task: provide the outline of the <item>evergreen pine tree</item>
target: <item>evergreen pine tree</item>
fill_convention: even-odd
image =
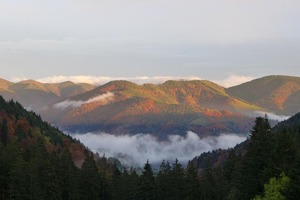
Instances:
[[[170,189],[172,183],[171,182],[171,167],[168,161],[163,160],[160,166],[159,171],[156,178],[157,192],[157,198],[161,200],[171,200],[173,195],[171,190]]]
[[[273,146],[270,123],[267,117],[263,118],[264,117],[256,117],[255,124],[251,133],[250,137],[250,141],[247,147],[247,152],[243,158],[242,164],[240,189],[242,195],[242,199],[249,199],[253,198],[257,194],[261,194],[263,191],[263,184],[268,181],[270,177],[266,176],[264,172],[270,161],[271,156],[270,156]]]
[[[58,168],[58,173],[60,184],[62,199],[67,200],[73,200],[80,199],[79,196],[79,190],[78,179],[79,171],[75,166],[71,157],[71,155],[68,149],[66,147],[62,152],[59,158],[58,163],[59,163]]]
[[[29,167],[30,183],[30,198],[33,199],[61,199],[61,195],[59,185],[59,181],[54,167],[54,163],[52,163],[50,157],[45,148],[44,141],[40,138],[36,145],[35,145],[32,153]]]
[[[172,167],[171,174],[171,182],[170,189],[172,192],[172,199],[176,200],[177,199],[179,200],[184,199],[184,170],[181,164],[179,163],[177,159],[176,158],[175,162]]]
[[[146,200],[154,200],[155,198],[155,178],[153,174],[152,168],[148,160],[144,166],[144,169],[141,176],[140,177],[139,195],[139,198],[137,199]]]
[[[128,189],[127,194],[128,192],[127,200],[137,200],[138,198],[138,193],[139,181],[139,177],[135,170],[132,167],[130,170],[129,179],[127,185],[128,183]]]
[[[292,167],[288,175],[289,175],[290,179],[290,187],[288,191],[287,190],[287,195],[288,199],[298,199],[300,196],[300,156],[298,152],[295,163]]]
[[[88,155],[85,160],[80,171],[80,179],[79,177],[80,185],[80,194],[81,198],[79,199],[93,200],[97,200],[101,198],[101,182],[100,177],[93,155]]]
[[[187,168],[185,182],[184,188],[185,196],[185,200],[198,200],[200,197],[200,186],[198,177],[198,173],[194,165],[190,164],[189,164]]]

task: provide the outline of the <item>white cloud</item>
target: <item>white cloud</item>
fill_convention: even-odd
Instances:
[[[188,132],[185,136],[173,135],[169,136],[167,141],[161,141],[149,134],[126,135],[118,136],[105,133],[98,133],[74,134],[73,137],[77,138],[92,150],[92,151],[97,152],[101,155],[104,154],[109,157],[114,157],[120,160],[124,165],[139,167],[143,166],[147,159],[153,164],[158,164],[163,160],[174,161],[176,157],[181,163],[186,164],[188,160],[190,160],[196,156],[198,156],[203,152],[205,152],[220,148],[227,148],[232,147],[246,139],[246,136],[244,136],[233,134],[225,134],[215,137],[214,136],[201,138],[193,132]]]
[[[118,80],[126,80],[139,84],[151,83],[155,84],[159,84],[163,83],[168,80],[203,80],[203,78],[195,76],[178,77],[176,76],[147,76],[125,77],[120,77],[98,76],[86,76],[82,75],[74,76],[65,76],[59,75],[57,76],[53,76],[42,78],[37,79],[37,81],[44,83],[59,83],[67,81],[71,81],[75,83],[87,83],[97,85],[101,85],[111,81]],[[253,80],[254,78],[249,76],[231,75],[228,76],[228,77],[222,80],[211,80],[214,82],[224,87],[229,87],[237,85]],[[26,77],[22,76],[18,77],[15,77],[9,81],[15,82],[18,82],[24,80],[26,80]]]
[[[235,75],[233,74],[222,80],[216,80],[215,82],[225,87],[230,87],[238,85],[243,83],[248,82],[254,79],[254,77],[249,76],[245,76]]]
[[[118,77],[98,76],[50,76],[52,77],[40,78],[42,79],[37,79],[37,81],[45,83],[55,83],[67,81],[71,81],[77,83],[88,83],[98,85],[104,84],[110,81],[117,80],[126,80],[134,82],[138,84],[150,83],[154,83],[157,84],[162,83],[168,80],[199,80],[202,78],[194,76],[184,77],[163,76],[152,76],[154,77],[147,76],[127,77]]]
[[[254,112],[259,116],[265,117],[263,116],[267,115],[269,119],[275,120],[282,121],[286,120],[292,116],[278,115],[274,114],[276,113],[269,112],[259,111]]]
[[[80,101],[70,100],[68,99],[64,101],[54,104],[54,108],[65,109],[69,107],[75,107],[73,108],[79,107],[84,104],[92,103],[93,102],[102,101],[111,100],[113,98],[114,94],[110,92],[109,92],[102,94],[95,97],[91,98],[86,101]]]

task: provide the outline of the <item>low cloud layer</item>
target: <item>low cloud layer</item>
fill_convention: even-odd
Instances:
[[[67,81],[71,81],[75,83],[87,83],[97,85],[101,85],[114,80],[126,80],[139,84],[152,83],[156,84],[160,84],[168,80],[203,80],[203,78],[196,76],[176,77],[178,76],[151,76],[153,77],[147,76],[125,77],[120,77],[98,76],[85,76],[81,75],[75,76],[63,76],[57,75],[59,76],[53,76],[37,79],[37,81],[45,83],[58,83]],[[214,82],[221,85],[221,86],[228,87],[234,86],[242,83],[250,81],[254,79],[254,77],[238,75],[233,74],[221,80],[213,80],[213,83]],[[28,79],[25,77],[16,77],[10,81],[17,82]]]
[[[199,77],[194,76],[186,77],[163,76],[155,76],[151,77],[147,76],[127,77],[118,77],[98,76],[50,76],[52,77],[41,78],[43,79],[38,79],[38,81],[46,83],[55,83],[67,81],[71,81],[77,83],[88,83],[98,85],[104,84],[110,81],[117,80],[126,80],[134,82],[138,84],[150,83],[154,83],[157,84],[162,83],[168,80],[201,80],[201,78]]]
[[[254,77],[248,76],[231,75],[226,78],[222,80],[216,80],[215,82],[225,87],[229,87],[238,85],[243,83],[248,82],[254,79]]]
[[[265,116],[266,114],[268,118],[274,120],[282,121],[286,120],[292,116],[278,115],[275,114],[271,112],[255,111],[257,112],[254,112],[260,116]]]
[[[109,100],[113,98],[114,94],[110,92],[109,92],[102,94],[95,97],[91,98],[86,101],[82,101],[68,100],[70,99],[54,104],[54,108],[65,109],[69,107],[75,107],[73,108],[79,107],[84,104],[100,101],[104,101]]]
[[[152,135],[148,134],[127,135],[117,136],[105,133],[101,133],[97,134],[93,133],[79,134],[75,134],[72,136],[78,139],[92,150],[92,151],[97,152],[101,155],[104,154],[109,157],[114,157],[120,160],[125,165],[139,167],[143,166],[147,159],[153,164],[160,164],[162,160],[168,160],[172,162],[177,158],[182,164],[186,164],[190,160],[196,156],[198,156],[203,152],[205,152],[220,148],[227,148],[232,147],[246,139],[246,136],[233,134],[225,134],[215,137],[209,137],[201,138],[193,132],[187,132],[186,136],[173,135],[169,136],[167,141],[160,141]]]

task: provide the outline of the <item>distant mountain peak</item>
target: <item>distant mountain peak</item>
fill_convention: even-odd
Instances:
[[[239,98],[273,111],[282,114],[288,114],[298,112],[300,111],[300,107],[299,103],[295,103],[300,101],[300,77],[286,76],[276,75],[272,75],[253,80],[249,82],[236,86],[227,89],[227,91],[230,95],[235,96]]]

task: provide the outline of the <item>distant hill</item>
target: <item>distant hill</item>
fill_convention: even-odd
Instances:
[[[29,109],[33,109],[33,110],[37,111],[49,105],[50,104],[73,95],[79,94],[95,88],[95,86],[86,83],[76,84],[72,82],[68,81],[67,82],[50,84],[48,83],[41,83],[33,80],[29,80],[13,83],[3,79],[0,79],[0,94],[7,100],[13,99],[19,102],[24,106]]]
[[[41,113],[46,119],[61,127],[75,131],[105,131],[115,133],[149,133],[161,135],[161,133],[183,134],[188,130],[192,130],[200,135],[211,134],[218,134],[222,132],[247,132],[251,124],[248,117],[242,114],[264,109],[255,105],[231,96],[227,94],[225,88],[209,81],[202,81],[168,81],[159,85],[150,84],[138,85],[134,83],[126,81],[113,81],[89,91],[69,98],[52,105],[52,108]]]
[[[282,76],[269,76],[253,80],[249,82],[236,86],[226,89],[227,93],[231,95],[247,101],[269,110],[277,114],[292,115],[300,111],[300,77]]]
[[[113,81],[98,87],[88,84],[77,84],[70,82],[66,82],[53,84],[41,83],[31,80],[14,83],[0,79],[0,93],[7,99],[13,99],[18,101],[28,109],[32,109],[42,115],[44,119],[66,130],[79,132],[96,131],[104,131],[115,134],[136,133],[150,133],[163,137],[169,134],[184,134],[188,129],[202,136],[209,135],[217,135],[221,133],[247,133],[251,128],[254,117],[263,112],[290,116],[299,111],[300,89],[300,78],[287,76],[267,76],[230,88],[225,88],[208,80],[179,81],[169,80],[162,84],[148,84],[140,85],[124,80]]]

